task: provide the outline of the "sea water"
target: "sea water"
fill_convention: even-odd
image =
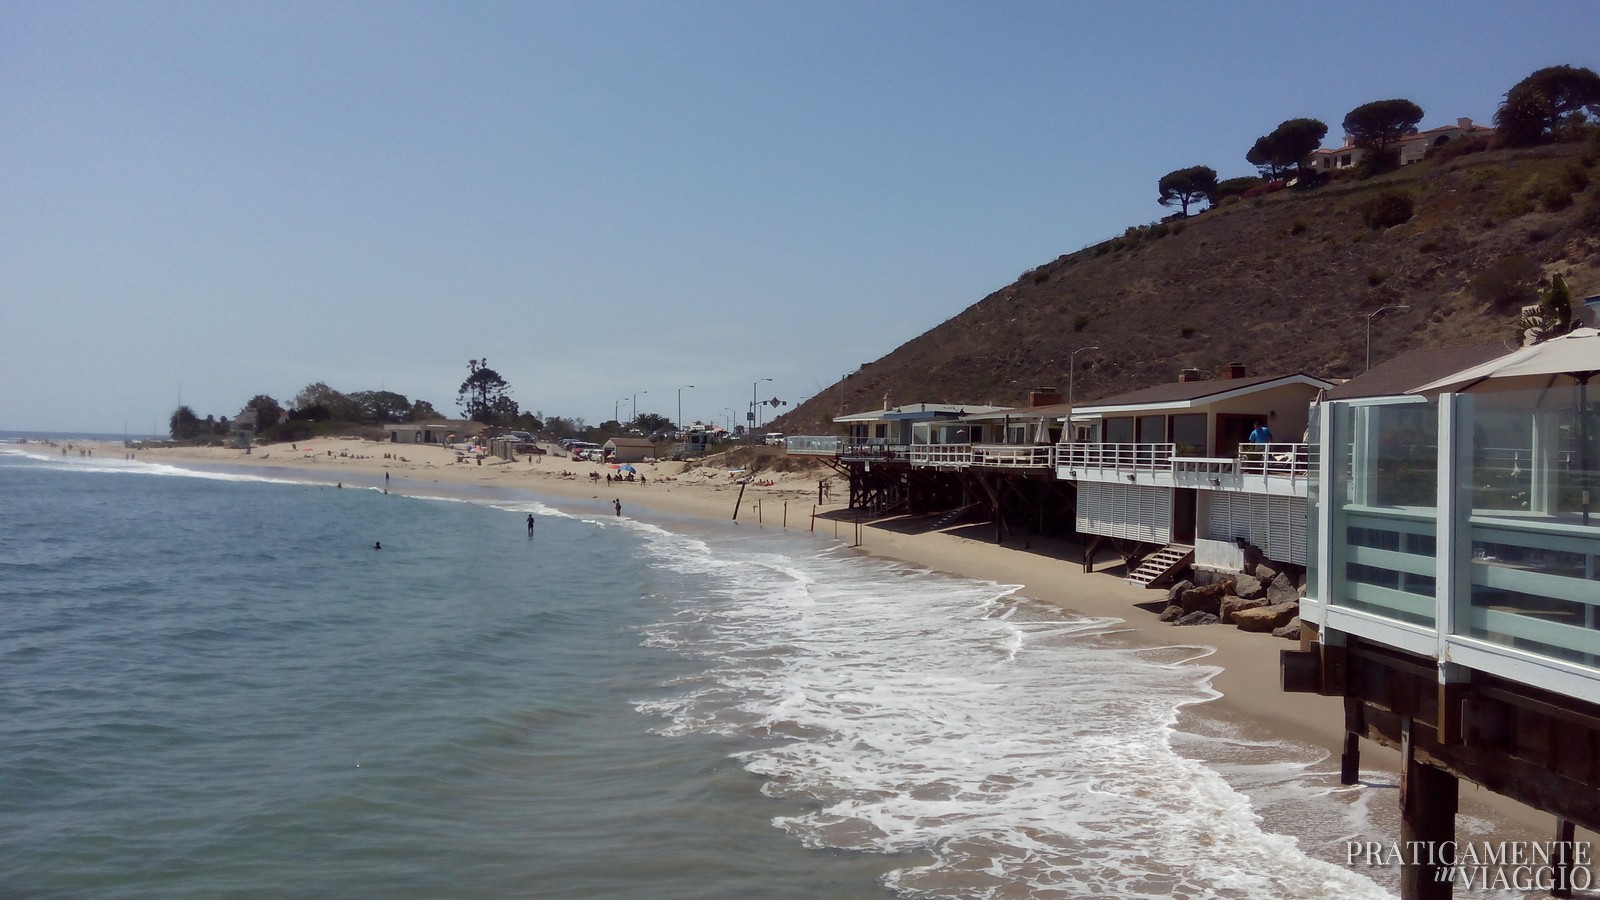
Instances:
[[[1387,897],[1393,879],[1338,864],[1343,838],[1377,839],[1360,789],[1339,788],[1323,753],[1229,733],[1176,734],[1179,708],[1214,696],[1199,649],[1128,647],[1111,620],[1087,618],[1016,597],[1016,589],[864,557],[799,531],[628,517],[509,493],[455,501],[280,479],[243,471],[198,473],[119,459],[64,457],[35,445],[0,446],[0,895],[74,897],[350,896],[483,897]]]

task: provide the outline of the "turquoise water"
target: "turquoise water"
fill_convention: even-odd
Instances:
[[[11,446],[0,453],[0,896],[135,897],[288,896],[547,897],[1262,897],[1382,896],[1377,886],[1304,848],[1348,829],[1351,808],[1294,748],[1227,741],[1227,764],[1296,799],[1281,826],[1213,768],[1173,750],[1176,709],[1211,695],[1192,648],[1128,649],[1115,640],[1114,625],[1014,599],[1012,589],[860,557],[801,533],[578,513],[522,495],[448,501],[231,474],[197,475],[135,462],[62,458]],[[530,510],[540,518],[532,540],[522,524]]]

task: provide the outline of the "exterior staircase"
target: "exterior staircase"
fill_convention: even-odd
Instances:
[[[934,531],[942,530],[961,518],[979,504],[974,502],[949,511],[940,516],[932,525],[929,530]]]
[[[1176,570],[1193,562],[1195,549],[1192,545],[1169,544],[1147,558],[1131,573],[1122,580],[1126,583],[1143,587],[1148,587],[1171,576]]]

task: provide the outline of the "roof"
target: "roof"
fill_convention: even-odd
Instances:
[[[1069,414],[1075,404],[1061,403],[1032,407],[1003,408],[970,414],[964,417],[963,421],[988,421],[1012,418],[1022,419],[1031,418],[1059,419]]]
[[[1331,389],[1326,397],[1330,400],[1345,400],[1361,398],[1402,395],[1413,389],[1506,354],[1508,349],[1500,343],[1409,351],[1386,361],[1360,376]]]
[[[654,448],[654,443],[646,439],[638,438],[617,437],[609,439],[605,442],[615,448],[629,447],[634,448]]]
[[[938,416],[961,416],[975,413],[996,411],[1002,407],[974,404],[916,403],[903,405],[886,410],[881,409],[835,417],[832,421],[836,423],[849,423],[887,421],[922,420],[932,419]]]
[[[1250,393],[1292,384],[1302,384],[1321,389],[1331,388],[1333,383],[1299,372],[1286,375],[1271,375],[1168,383],[1098,400],[1092,403],[1079,404],[1078,412],[1110,411],[1114,408],[1142,406],[1154,407],[1188,405],[1201,400],[1220,400],[1232,395]]]

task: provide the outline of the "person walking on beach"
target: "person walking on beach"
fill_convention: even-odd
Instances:
[[[622,506],[619,498],[614,498],[613,503],[614,507],[615,515],[620,516],[621,514],[621,508]]]
[[[526,523],[528,536],[531,537],[534,535],[535,527],[535,517],[532,513],[528,514]]]

